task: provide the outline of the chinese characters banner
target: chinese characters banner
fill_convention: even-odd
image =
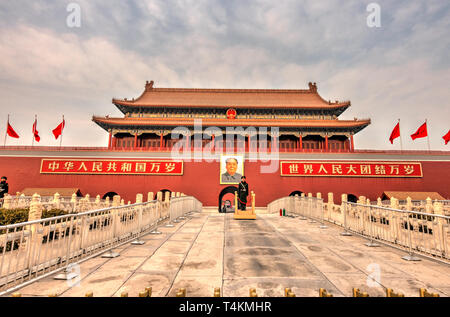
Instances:
[[[58,159],[54,160],[50,159],[42,159],[40,172],[46,174],[83,174],[116,175],[183,175],[183,161],[177,161],[131,160],[76,160]]]
[[[281,176],[321,176],[344,177],[423,177],[421,163],[411,162],[337,162],[285,161],[281,161],[280,166]]]

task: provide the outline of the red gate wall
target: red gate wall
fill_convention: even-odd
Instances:
[[[184,176],[88,175],[56,175],[40,174],[41,157],[0,157],[0,174],[8,177],[10,195],[29,187],[56,188],[60,187],[67,188],[71,187],[80,189],[83,195],[88,194],[95,197],[98,193],[102,196],[108,192],[115,192],[122,196],[125,200],[134,202],[136,193],[143,193],[145,198],[149,191],[156,192],[163,189],[195,196],[206,206],[217,206],[220,191],[229,185],[219,185],[219,163],[193,162],[184,162]],[[450,199],[450,161],[422,161],[423,178],[374,178],[340,177],[281,177],[279,169],[275,174],[260,174],[260,166],[268,163],[252,162],[245,162],[245,172],[250,189],[256,193],[256,205],[261,207],[278,198],[289,195],[292,191],[310,192],[315,194],[320,191],[327,201],[327,193],[332,191],[335,195],[335,202],[340,202],[341,193],[367,196],[370,200],[375,200],[382,195],[383,191],[420,191],[437,192],[446,198]]]

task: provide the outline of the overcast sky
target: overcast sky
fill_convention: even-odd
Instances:
[[[7,113],[11,115],[10,122],[21,137],[18,141],[8,137],[7,145],[31,145],[34,114],[38,114],[38,129],[42,139],[40,145],[58,145],[50,131],[60,123],[63,113],[66,119],[63,145],[107,146],[108,134],[92,121],[92,115],[123,116],[111,102],[112,98],[132,98],[141,95],[146,80],[155,80],[155,87],[212,88],[308,89],[308,81],[317,82],[319,93],[327,100],[351,100],[352,106],[341,115],[340,119],[371,118],[373,123],[354,138],[358,149],[400,149],[398,139],[392,146],[387,140],[399,117],[404,149],[427,150],[427,139],[411,140],[410,136],[427,118],[431,145],[433,150],[449,150],[450,144],[445,146],[442,137],[450,128],[450,0],[398,1],[376,1],[381,9],[381,27],[367,27],[367,5],[375,1],[307,0],[226,0],[70,1],[15,0],[0,2],[0,133],[3,138],[6,128]],[[73,2],[81,7],[81,27],[69,27],[67,5]]]

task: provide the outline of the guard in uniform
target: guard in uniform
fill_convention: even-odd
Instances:
[[[243,211],[246,210],[247,198],[249,194],[248,185],[246,181],[246,177],[245,176],[241,176],[241,181],[238,186],[238,208]]]

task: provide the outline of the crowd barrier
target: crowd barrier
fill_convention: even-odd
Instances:
[[[403,259],[411,261],[417,261],[421,260],[415,254],[431,257],[448,263],[450,259],[450,216],[446,214],[443,203],[437,200],[432,205],[428,199],[425,204],[428,212],[418,212],[409,208],[405,210],[392,208],[396,206],[395,199],[392,207],[386,207],[378,204],[373,206],[368,199],[361,198],[358,203],[347,202],[346,195],[343,195],[341,205],[335,205],[329,194],[329,203],[324,203],[320,193],[314,198],[311,193],[307,195],[283,197],[274,201],[268,205],[268,213],[276,213],[280,210],[286,209],[285,215],[295,215],[302,220],[308,219],[310,223],[318,222],[321,228],[327,228],[326,223],[332,223],[343,227],[342,236],[357,234],[370,240],[366,245],[370,247],[377,247],[382,242],[409,252]]]
[[[157,200],[153,200],[153,193],[148,193],[152,200],[144,203],[142,194],[137,194],[136,203],[124,205],[120,196],[115,196],[112,203],[112,207],[80,213],[41,219],[43,206],[38,195],[34,195],[30,205],[29,222],[0,226],[0,295],[10,292],[46,276],[62,271],[56,278],[70,280],[77,275],[73,268],[74,264],[95,256],[102,254],[102,257],[114,257],[119,255],[112,250],[125,243],[134,242],[142,243],[138,238],[153,231],[164,221],[174,221],[190,212],[201,212],[202,204],[192,196],[181,196],[170,199],[168,191],[164,200],[160,191],[157,195]]]

